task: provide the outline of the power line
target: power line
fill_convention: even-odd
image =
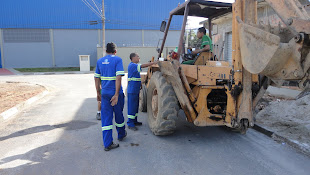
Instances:
[[[82,0],[83,3],[92,11],[100,18],[102,18],[102,15],[100,11],[96,11],[96,9],[90,5],[90,3],[86,0]]]
[[[92,0],[92,1],[96,7],[99,12],[101,11],[97,5],[94,0]],[[102,13],[101,12],[101,14],[102,14]]]
[[[100,18],[102,18],[102,14],[101,13],[96,11],[96,9],[95,9],[89,4],[90,3],[85,0],[82,0],[83,3],[92,11]]]
[[[102,12],[98,7],[94,0],[92,0],[92,1],[95,7],[94,7],[92,6],[91,6],[91,2],[89,2],[86,0],[84,1],[88,2],[88,3],[98,14],[99,12],[100,17],[102,18],[103,15]],[[95,10],[95,8],[96,7],[98,11]]]

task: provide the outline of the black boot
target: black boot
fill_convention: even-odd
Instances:
[[[142,122],[135,122],[134,124],[137,126],[141,126],[142,124]]]
[[[123,140],[127,135],[127,131],[125,129],[125,135],[121,138],[117,139],[120,141],[124,141]]]
[[[135,131],[136,131],[139,129],[135,126],[131,127],[129,126],[128,125],[128,129]]]
[[[114,149],[120,146],[118,145],[120,144],[116,144],[112,142],[113,143],[109,146],[103,149],[106,151],[111,151],[109,150]]]

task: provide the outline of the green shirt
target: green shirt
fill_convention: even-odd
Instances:
[[[202,37],[202,43],[200,49],[204,48],[206,46],[204,45],[209,45],[210,46],[210,50],[212,53],[213,50],[212,41],[209,36],[205,35]]]

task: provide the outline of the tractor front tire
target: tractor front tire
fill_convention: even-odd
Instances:
[[[152,75],[147,91],[147,101],[148,123],[150,128],[154,135],[168,135],[174,133],[176,126],[176,122],[179,109],[178,102],[177,98],[172,86],[166,82],[166,80],[163,76],[161,72],[156,72]]]

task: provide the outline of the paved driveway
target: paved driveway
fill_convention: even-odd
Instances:
[[[139,113],[139,119],[144,123],[136,132],[128,131],[128,137],[120,144],[120,148],[108,152],[104,151],[102,146],[101,123],[95,119],[96,109],[96,97],[93,78],[93,74],[76,74],[72,75],[39,75],[17,76],[0,76],[0,81],[23,81],[42,84],[48,87],[51,92],[48,96],[36,103],[30,108],[24,111],[15,118],[0,124],[0,174],[38,174],[42,175],[49,174],[53,175],[74,174],[110,174],[128,175],[135,174],[212,174],[264,175],[273,174],[286,175],[299,174],[310,174],[310,158],[301,154],[284,144],[278,143],[266,136],[250,129],[246,135],[231,132],[221,127],[206,127],[200,128],[186,122],[184,115],[180,115],[176,133],[170,136],[162,137],[154,136],[150,131],[147,125],[145,113]],[[123,111],[127,114],[127,107]],[[116,134],[114,129],[114,139]]]

